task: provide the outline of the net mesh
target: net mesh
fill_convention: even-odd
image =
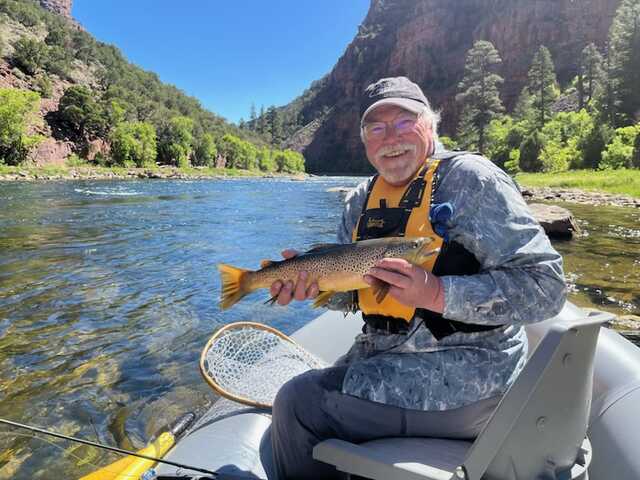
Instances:
[[[271,406],[276,394],[281,386],[293,377],[311,369],[327,367],[325,363],[315,357],[298,345],[267,330],[249,326],[241,326],[237,328],[229,328],[219,334],[203,353],[202,360],[203,373],[224,394],[235,400],[254,405]]]

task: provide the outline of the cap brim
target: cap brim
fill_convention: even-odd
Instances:
[[[404,98],[385,98],[387,99],[382,99],[374,103],[366,109],[361,118],[361,126],[367,116],[367,115],[377,108],[384,105],[393,105],[398,106],[404,109],[417,114],[421,113],[426,106],[422,103],[418,101],[413,100]]]

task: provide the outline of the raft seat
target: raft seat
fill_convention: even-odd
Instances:
[[[505,395],[475,442],[430,438],[390,438],[355,444],[336,439],[324,441],[313,448],[314,459],[333,465],[340,471],[356,476],[378,480],[488,480],[557,479],[588,480],[587,470],[591,459],[591,447],[586,435],[592,393],[594,356],[600,326],[610,319],[610,315],[600,312],[593,312],[580,318],[553,322],[536,348],[516,381]]]

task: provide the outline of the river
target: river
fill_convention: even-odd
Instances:
[[[341,210],[342,194],[328,191],[332,187],[354,186],[360,179],[351,177],[326,177],[301,182],[284,179],[244,179],[185,181],[102,181],[30,183],[0,183],[0,416],[128,449],[141,447],[159,428],[185,411],[203,411],[216,397],[201,378],[197,366],[200,351],[217,326],[239,320],[261,321],[290,333],[318,314],[305,302],[285,308],[263,305],[267,293],[255,293],[224,313],[217,306],[220,286],[216,266],[219,261],[253,269],[261,259],[277,257],[280,250],[289,247],[302,249],[314,243],[333,241]],[[572,300],[580,305],[601,308],[620,314],[640,314],[640,210],[566,205],[574,212],[584,232],[575,241],[554,243],[564,256]],[[0,427],[0,478],[75,478],[116,457],[92,448],[55,440],[44,440]]]

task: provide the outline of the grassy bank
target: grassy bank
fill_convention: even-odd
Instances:
[[[590,191],[597,191],[631,196],[636,198],[640,198],[640,170],[621,169],[619,170],[607,170],[603,171],[585,170],[570,171],[558,173],[518,174],[515,179],[523,186],[528,187],[573,188]]]
[[[76,163],[69,165],[52,165],[39,167],[21,166],[8,166],[0,164],[0,180],[6,180],[20,178],[27,179],[45,179],[102,178],[126,178],[147,176],[152,178],[191,177],[197,178],[204,177],[260,177],[276,175],[285,175],[277,173],[249,170],[202,167],[190,167],[182,168],[163,166],[158,166],[147,168],[104,167],[93,165]],[[290,174],[286,176],[300,176],[305,174]]]

